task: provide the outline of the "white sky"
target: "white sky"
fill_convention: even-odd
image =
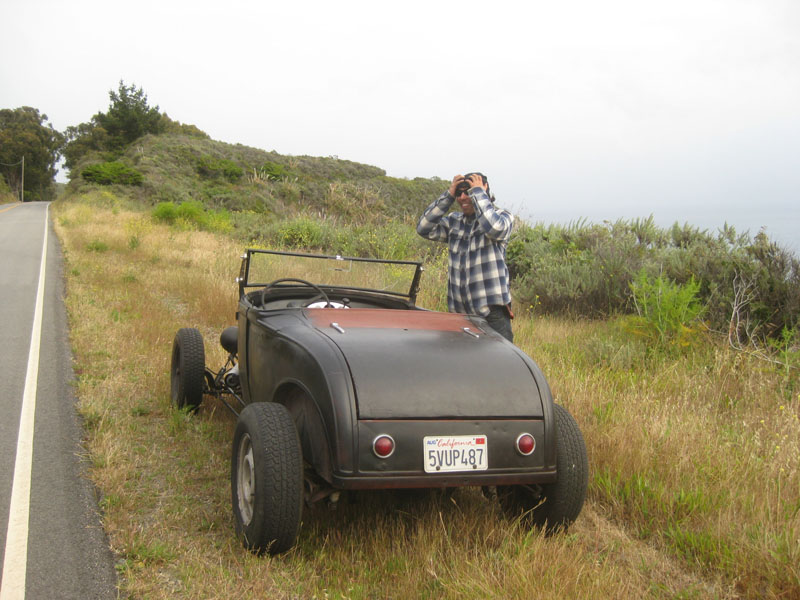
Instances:
[[[36,106],[60,131],[108,108],[108,93],[120,80],[143,87],[150,102],[175,119],[198,126],[215,139],[294,155],[334,156],[382,167],[391,177],[450,177],[477,169],[487,173],[499,203],[533,222],[602,221],[653,215],[661,226],[687,222],[714,231],[726,221],[754,235],[763,225],[770,236],[797,251],[800,246],[800,5],[796,0],[583,0],[494,2],[411,0],[400,3],[372,1],[175,1],[0,0],[0,108]]]

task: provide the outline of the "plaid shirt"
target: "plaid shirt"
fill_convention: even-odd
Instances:
[[[468,191],[475,208],[475,215],[467,216],[460,212],[445,215],[455,199],[447,190],[425,210],[417,225],[417,231],[421,236],[434,241],[447,242],[449,249],[448,305],[449,311],[486,316],[489,312],[489,306],[495,305],[504,306],[511,302],[509,287],[509,273],[505,259],[505,249],[512,230],[513,216],[508,211],[495,207],[486,192],[481,187],[474,187]]]

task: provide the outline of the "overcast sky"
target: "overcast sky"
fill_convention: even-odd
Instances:
[[[714,231],[726,221],[755,235],[763,225],[770,236],[797,251],[800,245],[800,4],[797,0],[596,0],[459,2],[303,1],[92,1],[0,0],[0,108],[37,107],[59,131],[108,109],[108,93],[120,80],[143,87],[150,101],[175,120],[197,125],[215,139],[295,155],[334,156],[382,167],[391,177],[450,177],[477,169],[487,173],[499,203],[532,222],[602,221],[653,215],[661,226],[687,222]]]

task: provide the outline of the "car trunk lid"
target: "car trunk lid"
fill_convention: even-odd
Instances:
[[[352,374],[360,419],[493,418],[542,417],[542,403],[535,379],[518,349],[490,330],[484,321],[471,319],[464,315],[414,310],[354,309],[309,309],[307,315],[317,329],[334,341],[344,354]]]

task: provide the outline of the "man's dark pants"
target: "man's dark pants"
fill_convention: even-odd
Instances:
[[[510,317],[505,307],[494,305],[489,307],[489,313],[485,318],[490,326],[508,340],[513,343],[513,336]]]

